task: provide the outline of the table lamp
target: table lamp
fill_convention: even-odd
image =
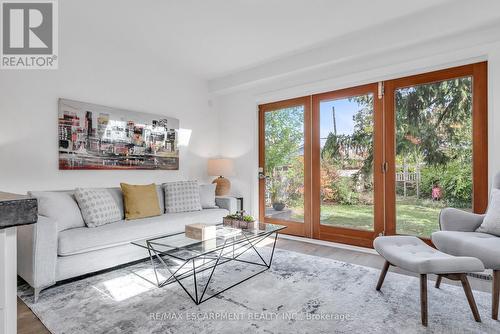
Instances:
[[[216,196],[223,196],[229,194],[231,185],[229,180],[223,176],[232,176],[234,172],[233,169],[233,161],[230,159],[208,159],[208,175],[213,176],[219,176],[211,182],[216,184]]]

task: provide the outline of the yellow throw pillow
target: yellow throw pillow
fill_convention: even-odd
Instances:
[[[150,217],[155,216],[159,216],[161,213],[158,200],[157,190],[155,184],[145,185],[132,185],[124,183],[120,184],[123,193],[125,213],[125,218],[128,220]]]

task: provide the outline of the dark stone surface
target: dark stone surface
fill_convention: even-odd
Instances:
[[[37,201],[35,198],[31,198],[27,196],[7,193],[0,192],[0,229],[16,226],[31,224],[36,223],[38,212]]]

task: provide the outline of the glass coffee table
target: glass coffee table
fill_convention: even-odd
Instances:
[[[221,225],[217,225],[217,233],[215,238],[201,241],[189,238],[182,232],[133,242],[131,244],[144,248],[148,251],[158,287],[162,287],[177,282],[194,302],[198,305],[243,282],[269,269],[271,266],[278,234],[287,226],[273,224],[259,223],[255,229],[240,229]],[[207,295],[207,289],[218,266],[231,261],[238,262],[250,266],[258,267],[257,271],[229,286]],[[273,242],[272,249],[267,261],[256,246],[267,238],[273,236]],[[192,278],[195,290],[190,292],[187,285],[182,282],[188,278]],[[200,281],[197,276],[206,271],[209,275],[201,285],[199,290]],[[245,253],[248,257],[248,252],[258,256],[256,261],[241,258]],[[163,279],[159,273],[159,269],[167,269],[169,278]]]

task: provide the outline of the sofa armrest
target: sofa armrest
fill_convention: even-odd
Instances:
[[[55,284],[58,240],[57,223],[44,216],[38,216],[38,220],[36,224],[22,226],[18,227],[17,234],[18,274],[33,287],[36,291]]]
[[[237,202],[236,198],[228,196],[216,196],[215,200],[218,207],[228,210],[231,214],[236,212],[238,211],[237,206]]]
[[[443,231],[450,231],[473,232],[482,224],[485,214],[476,214],[453,208],[445,208],[440,211],[439,219],[440,229]]]

